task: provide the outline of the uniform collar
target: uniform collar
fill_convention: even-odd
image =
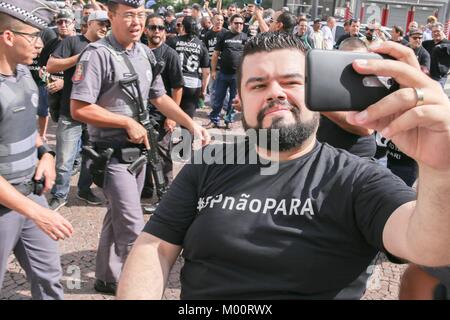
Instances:
[[[124,52],[130,55],[133,55],[137,53],[137,47],[136,43],[134,43],[132,49],[128,50],[123,47],[116,39],[112,33],[111,34],[107,36],[107,41],[111,42],[110,43],[117,51]]]
[[[7,81],[5,80],[11,79],[15,79],[16,82],[18,82],[23,76],[27,74],[28,67],[23,65],[20,65],[20,64],[16,66],[16,74],[13,76],[5,76],[1,74],[0,75],[0,82]]]

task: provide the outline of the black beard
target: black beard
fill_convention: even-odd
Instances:
[[[163,41],[161,40],[163,39],[159,38],[159,42],[155,42],[153,41],[153,37],[148,37],[148,41],[153,45],[157,46],[158,45]]]
[[[373,39],[373,35],[368,34],[367,36],[366,34],[366,39],[370,41],[374,40]]]
[[[267,128],[267,136],[262,147],[272,152],[272,135],[277,133],[271,130],[277,130],[278,142],[278,150],[274,150],[281,152],[287,151],[301,147],[305,141],[307,141],[314,133],[317,129],[320,117],[318,113],[314,113],[313,119],[306,122],[302,122],[300,116],[300,109],[297,107],[292,105],[285,100],[277,100],[279,99],[272,101],[265,106],[258,112],[257,119],[258,123],[256,127],[250,127],[245,120],[245,116],[242,117],[243,126],[245,130],[252,129],[256,129],[258,136],[257,145],[261,147],[261,143],[259,135],[260,131],[264,129],[262,124],[265,116],[264,113],[269,109],[277,105],[289,108],[289,109],[293,114],[295,120],[295,124],[284,124],[284,119],[280,117],[275,117],[272,122],[269,128]],[[241,109],[245,110],[244,105]]]

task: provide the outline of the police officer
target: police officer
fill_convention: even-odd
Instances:
[[[112,28],[111,34],[99,41],[90,44],[81,56],[73,78],[73,88],[71,98],[71,111],[74,119],[88,124],[89,134],[98,153],[108,148],[114,148],[113,156],[106,168],[103,190],[108,202],[108,208],[104,221],[98,248],[96,264],[96,280],[94,288],[102,293],[114,293],[123,264],[134,242],[144,225],[143,215],[140,203],[140,198],[145,176],[145,165],[134,174],[127,171],[136,149],[140,149],[144,145],[148,150],[149,146],[146,129],[135,120],[138,111],[121,86],[120,81],[137,74],[139,81],[139,89],[143,102],[148,100],[169,118],[184,126],[193,134],[199,136],[205,144],[209,139],[208,133],[193,121],[167,96],[160,75],[154,80],[151,66],[154,56],[149,48],[138,42],[144,30],[146,17],[144,1],[134,0],[116,0],[108,2],[108,14]]]
[[[54,183],[55,173],[53,156],[37,134],[36,120],[38,101],[38,89],[26,67],[36,56],[40,29],[44,28],[53,16],[54,10],[43,1],[27,0],[5,0],[0,2],[0,181],[0,289],[6,272],[8,256],[13,251],[24,269],[31,284],[32,299],[63,299],[63,288],[59,281],[62,275],[59,254],[56,240],[69,238],[73,231],[71,224],[54,211],[49,210],[45,199],[36,188],[39,184],[32,182],[45,177],[43,191],[48,191]]]

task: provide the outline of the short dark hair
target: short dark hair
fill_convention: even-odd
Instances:
[[[198,3],[194,3],[191,8],[194,10],[201,11],[201,7]]]
[[[364,41],[360,39],[357,37],[350,37],[341,42],[341,43],[339,46],[339,50],[346,51],[350,51],[358,49],[363,49],[367,51],[369,49],[368,48]]]
[[[240,96],[241,92],[242,70],[242,66],[246,56],[262,52],[270,52],[278,50],[298,50],[304,54],[306,50],[302,42],[298,38],[298,37],[292,34],[288,34],[284,32],[264,32],[258,34],[252,38],[246,43],[237,72],[237,88]]]
[[[235,14],[231,16],[230,19],[230,23],[234,23],[232,22],[237,18],[245,19],[239,14]]]
[[[112,2],[113,1],[108,1],[107,5],[108,11],[113,12],[115,12],[116,11],[118,7],[118,3]]]
[[[164,24],[164,18],[158,14],[152,14],[148,16],[147,16],[145,24],[145,26],[148,26],[150,20],[154,18],[156,18],[161,19]]]
[[[403,30],[400,26],[395,25],[391,28],[395,30],[395,32],[400,34],[400,36],[403,36],[404,35],[404,31]]]
[[[283,24],[282,32],[292,33],[293,30],[296,24],[296,17],[292,14],[288,12],[282,12],[277,18],[277,22],[279,22]]]

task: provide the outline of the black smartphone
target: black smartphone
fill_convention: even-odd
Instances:
[[[352,66],[352,62],[357,59],[385,59],[389,57],[373,53],[352,52],[348,51],[322,50],[315,49],[307,51],[306,60],[306,66],[305,93],[306,105],[310,110],[319,112],[328,111],[361,111],[399,88],[398,84],[392,78],[378,77],[374,75],[362,75],[357,73]]]

